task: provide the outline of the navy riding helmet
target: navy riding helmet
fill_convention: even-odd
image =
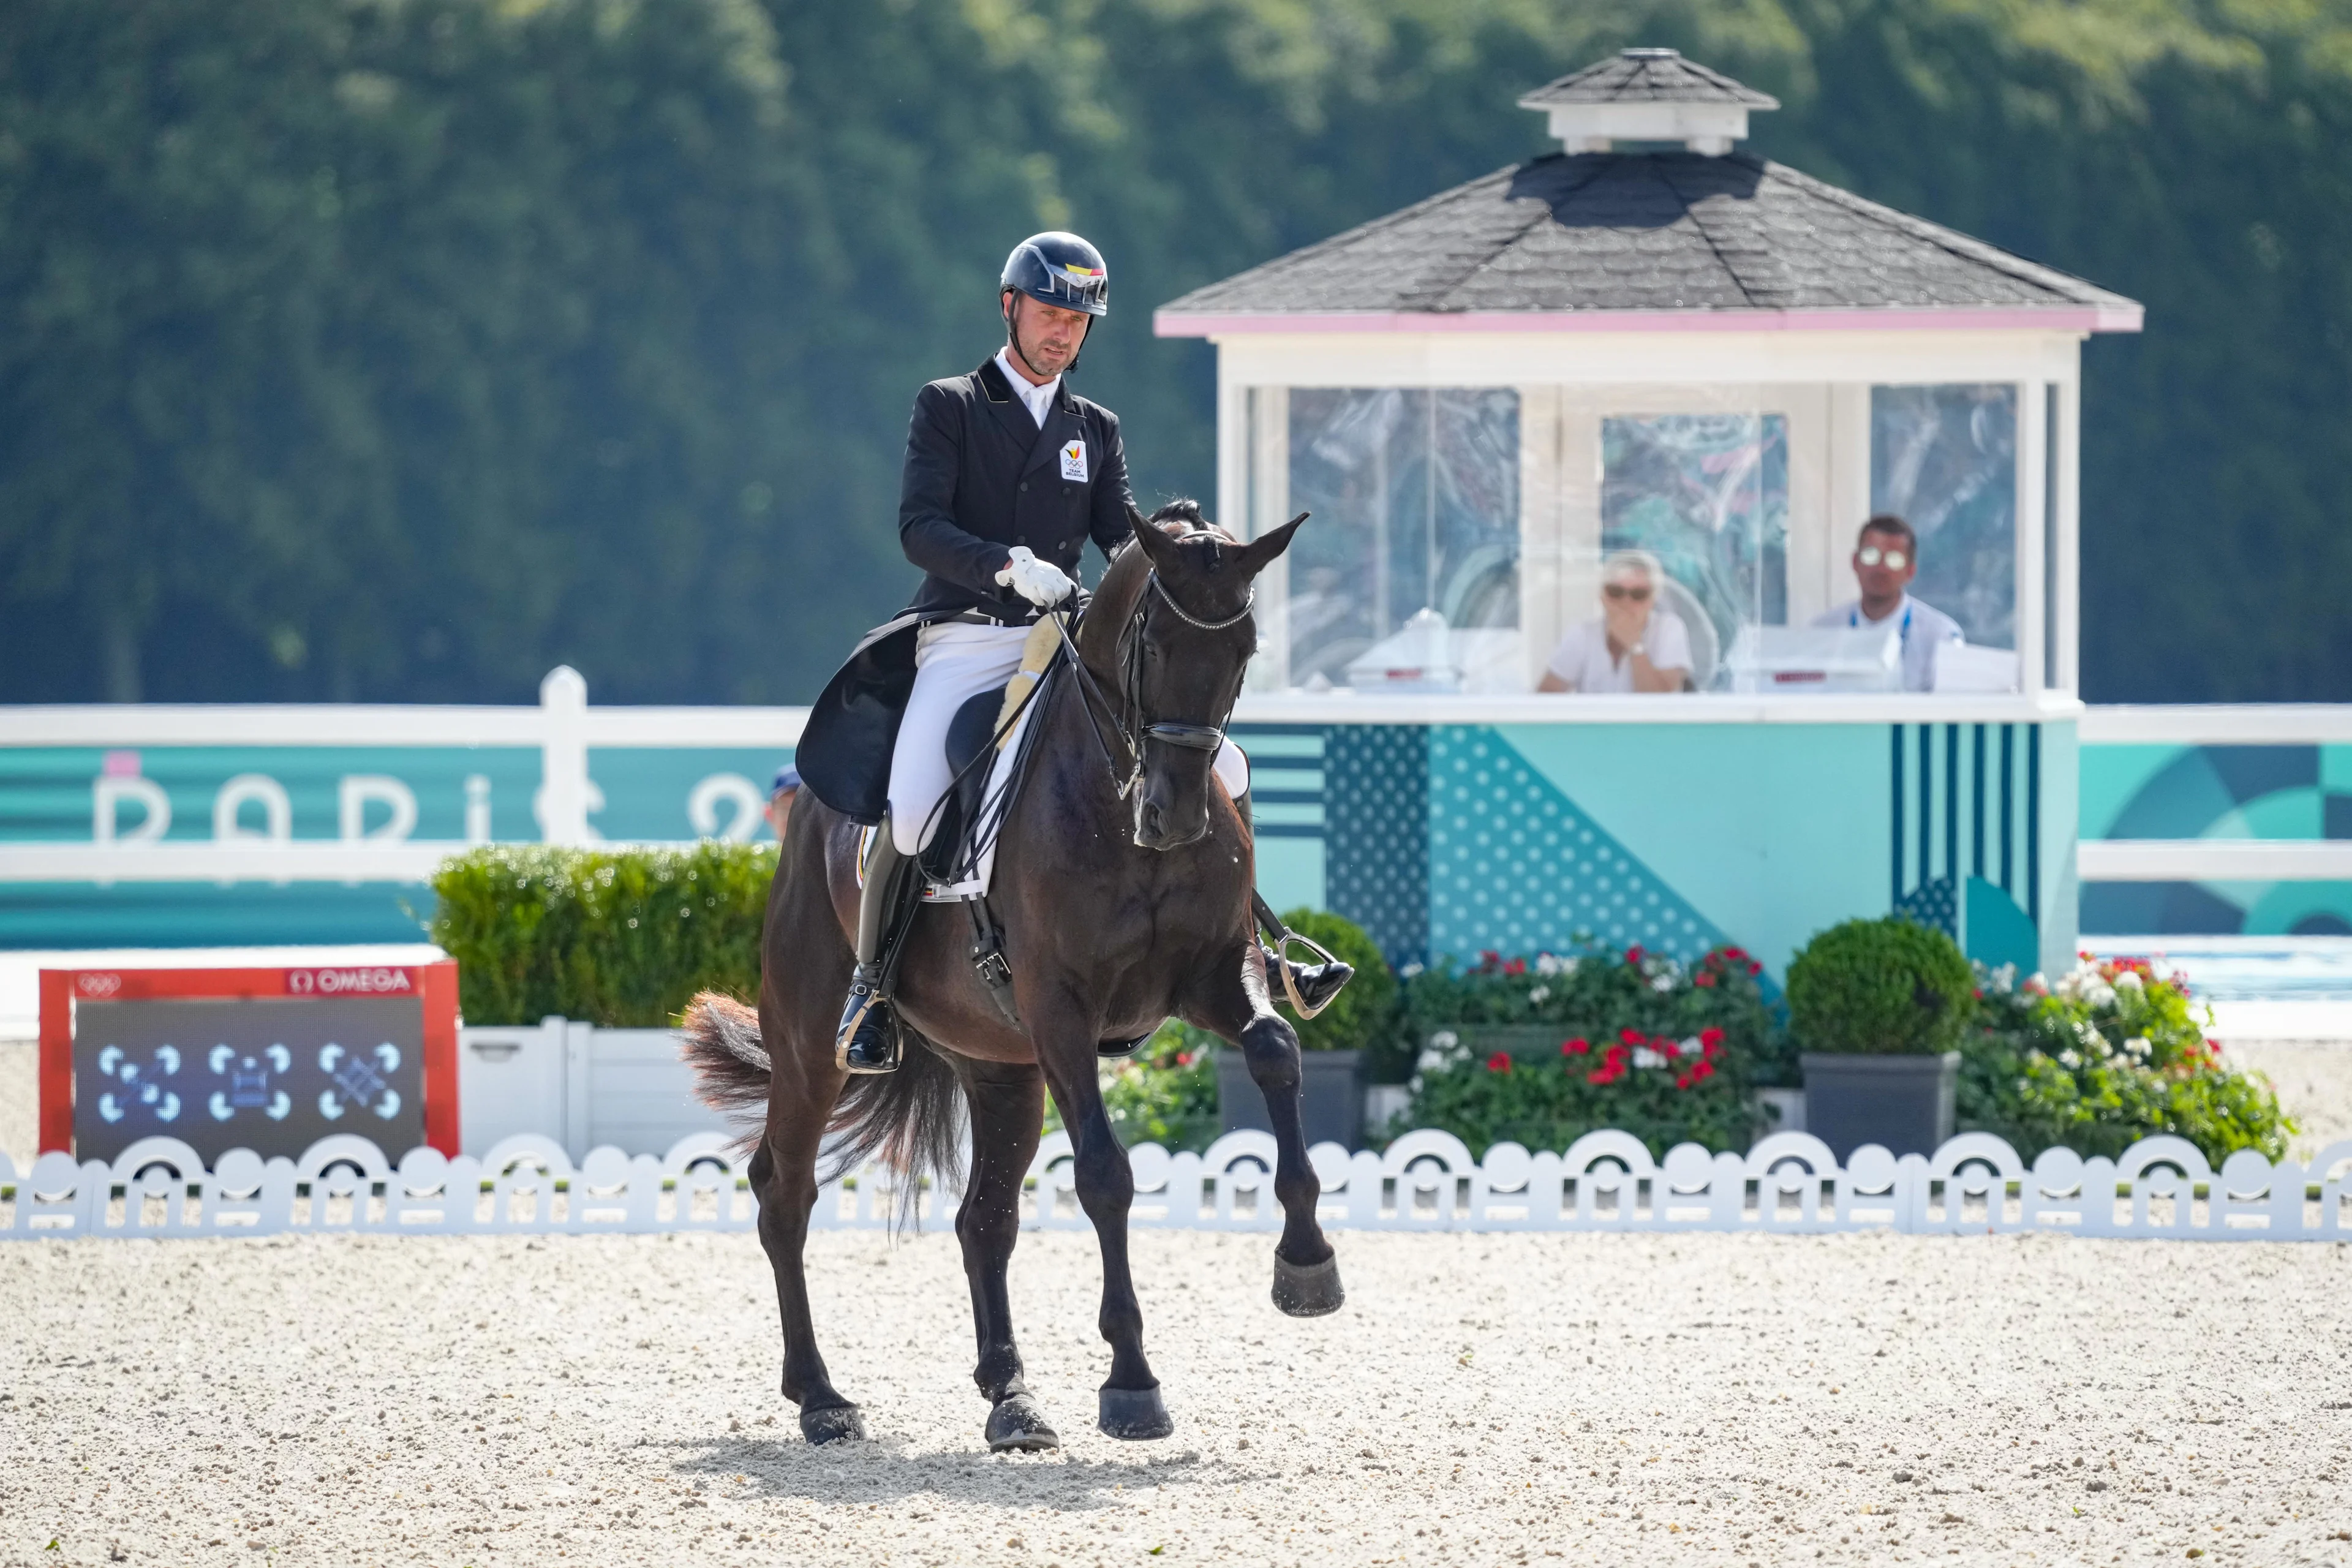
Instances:
[[[1098,317],[1108,314],[1108,280],[1107,266],[1097,248],[1077,235],[1052,230],[1032,236],[1012,249],[1001,275],[1001,289],[1015,289],[1046,304]]]

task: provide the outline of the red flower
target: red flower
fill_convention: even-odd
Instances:
[[[1663,1056],[1671,1060],[1680,1056],[1680,1047],[1677,1041],[1660,1036],[1652,1041],[1653,1047]]]
[[[1625,956],[1628,963],[1638,967],[1643,961],[1644,955],[1643,949],[1636,943],[1627,949]]]
[[[1720,1027],[1707,1026],[1701,1031],[1699,1037],[1703,1047],[1710,1053],[1721,1048],[1724,1038],[1724,1032]]]
[[[1620,1039],[1627,1046],[1637,1046],[1643,1043],[1643,1037],[1639,1030],[1630,1027],[1621,1029]]]
[[[1588,1055],[1591,1048],[1590,1041],[1582,1037],[1575,1037],[1563,1042],[1560,1048],[1563,1055]]]
[[[1762,967],[1759,962],[1749,961],[1748,964],[1748,973],[1752,975],[1760,974]]]
[[[1487,1058],[1486,1064],[1487,1070],[1494,1073],[1507,1073],[1511,1070],[1512,1059],[1507,1052],[1498,1050]]]
[[[1176,1057],[1176,1063],[1179,1068],[1191,1066],[1192,1058],[1190,1052],[1179,1052]]]
[[[1694,1081],[1702,1080],[1713,1075],[1716,1069],[1711,1062],[1703,1060],[1695,1065],[1690,1075]]]
[[[1693,1074],[1686,1073],[1676,1077],[1675,1081],[1676,1089],[1685,1090],[1692,1087],[1695,1078]]]
[[[1694,984],[1704,987],[1712,987],[1716,983],[1716,977],[1714,973],[1705,971],[1701,971],[1694,975]]]
[[[1524,958],[1514,957],[1504,963],[1503,972],[1507,976],[1521,976],[1527,973],[1528,966]]]
[[[1595,1085],[1608,1085],[1618,1081],[1623,1075],[1622,1068],[1612,1064],[1589,1072],[1586,1076],[1589,1082]]]

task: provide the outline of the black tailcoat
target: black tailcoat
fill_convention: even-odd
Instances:
[[[1129,537],[1131,497],[1118,420],[1108,409],[1071,393],[1066,378],[1042,429],[992,358],[973,373],[927,384],[916,396],[905,460],[898,525],[904,553],[927,573],[908,609],[866,636],[815,703],[794,755],[804,784],[827,805],[863,824],[879,822],[887,804],[890,755],[914,677],[916,632],[923,624],[975,612],[1014,626],[1035,620],[1037,609],[993,579],[1018,544],[1076,577],[1082,546],[1091,537],[1106,553]]]

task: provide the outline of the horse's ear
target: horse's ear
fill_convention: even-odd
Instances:
[[[1287,523],[1242,547],[1236,554],[1236,562],[1246,576],[1255,576],[1286,552],[1297,530],[1311,513],[1302,512]]]
[[[1179,562],[1176,542],[1161,526],[1148,519],[1130,502],[1128,509],[1131,529],[1138,542],[1156,568],[1164,571],[1174,571]]]

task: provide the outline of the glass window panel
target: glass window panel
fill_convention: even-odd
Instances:
[[[1871,511],[1900,514],[1917,533],[1920,559],[1910,594],[1954,618],[1972,646],[2015,649],[2017,387],[2010,384],[1873,387]]]
[[[1746,625],[1782,625],[1787,619],[1788,431],[1783,415],[1746,412],[1605,417],[1601,426],[1601,545],[1604,552],[1638,548],[1657,556],[1675,586],[1664,597],[1685,621],[1693,644],[1695,685],[1720,685],[1721,658]]]
[[[1315,514],[1289,552],[1289,675],[1294,685],[1348,684],[1349,666],[1402,636],[1420,613],[1433,610],[1449,631],[1477,634],[1453,641],[1455,665],[1497,663],[1505,643],[1515,658],[1518,619],[1518,405],[1510,389],[1293,389],[1289,395],[1289,507]]]

